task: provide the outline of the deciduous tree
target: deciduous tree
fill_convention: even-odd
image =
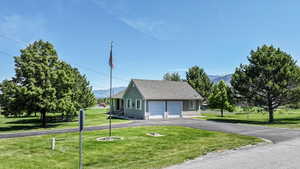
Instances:
[[[0,102],[2,109],[6,112],[15,114],[24,111],[28,113],[36,112],[40,112],[43,127],[46,127],[46,113],[59,112],[67,115],[67,120],[71,120],[73,116],[79,108],[86,108],[96,103],[96,99],[88,82],[85,76],[81,75],[79,71],[63,61],[58,59],[58,57],[53,45],[47,42],[41,40],[33,43],[21,50],[20,56],[15,57],[16,75],[12,80],[4,81],[0,84]]]
[[[18,105],[29,111],[35,111],[41,113],[42,125],[44,128],[46,125],[46,113],[55,111],[57,104],[56,94],[56,90],[53,82],[54,82],[59,78],[57,72],[58,61],[58,57],[56,52],[52,44],[40,40],[33,43],[21,50],[21,55],[16,57],[15,56],[16,76],[13,80],[17,86],[25,88],[24,93],[21,93],[26,100],[26,102],[21,105]]]
[[[181,81],[181,78],[178,72],[173,72],[175,73],[166,73],[163,77],[164,80],[175,81]]]

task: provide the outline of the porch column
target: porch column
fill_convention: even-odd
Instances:
[[[144,100],[144,118],[145,120],[149,120],[150,119],[149,116],[150,116],[148,112],[148,108],[147,104],[148,106],[148,101],[146,100]]]

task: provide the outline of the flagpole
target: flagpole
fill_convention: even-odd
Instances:
[[[110,138],[112,134],[111,129],[111,118],[112,104],[113,104],[112,101],[112,47],[113,41],[111,41],[110,48],[111,52],[110,50],[110,60],[111,58],[110,65],[110,105],[109,120],[109,136]]]

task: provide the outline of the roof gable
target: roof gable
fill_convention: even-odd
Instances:
[[[137,91],[143,98],[144,100],[144,96],[143,95],[136,85],[132,79],[125,90],[118,93],[113,96],[112,97],[112,98],[117,99],[122,99],[124,95],[126,95],[127,94],[129,89],[134,87],[138,90]]]

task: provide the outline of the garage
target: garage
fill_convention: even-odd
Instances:
[[[182,101],[167,101],[167,108],[168,116],[169,118],[176,117],[180,117],[182,109]]]
[[[167,117],[170,118],[176,118],[180,117],[182,110],[182,101],[150,101],[148,102],[149,110],[149,118],[152,119],[162,118],[164,117],[164,113],[166,110],[167,114]],[[165,107],[166,105],[167,107],[167,108]]]
[[[149,118],[152,119],[159,118],[163,118],[163,117],[165,110],[165,101],[150,101],[148,102],[149,110],[149,114],[150,114]]]

